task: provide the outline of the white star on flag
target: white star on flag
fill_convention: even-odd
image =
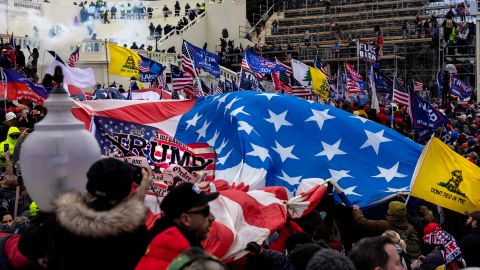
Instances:
[[[370,120],[368,119],[367,119],[361,116],[355,115],[349,117],[357,119],[361,121],[363,122],[361,123],[366,123],[366,122]]]
[[[408,186],[400,188],[395,188],[387,187],[387,190],[382,191],[384,192],[392,193],[403,192],[408,192],[410,187],[411,186]]]
[[[195,132],[199,135],[198,139],[202,138],[203,137],[207,138],[206,137],[207,128],[208,128],[210,124],[211,123],[206,121],[208,120],[206,120],[201,128]]]
[[[228,96],[228,94],[225,95],[218,99],[218,101],[217,110],[218,110],[221,104],[225,102]]]
[[[282,176],[277,177],[291,185],[295,185],[299,184],[300,180],[301,180],[302,176],[292,177],[288,175],[282,170]]]
[[[330,119],[334,119],[335,117],[328,114],[329,110],[330,109],[322,110],[324,111],[320,111],[313,109],[311,109],[313,116],[310,116],[305,122],[312,121],[316,122],[319,127],[320,131],[322,129],[325,121]]]
[[[357,186],[353,186],[348,188],[343,189],[344,194],[347,195],[364,196],[355,192],[354,191],[356,187],[357,189]]]
[[[250,114],[244,111],[245,106],[242,106],[234,110],[230,113],[231,117],[237,116],[239,114],[244,114],[250,116],[251,116]]]
[[[220,164],[224,165],[229,156],[233,150],[232,148],[225,156],[217,158],[217,163]]]
[[[289,147],[284,147],[280,145],[277,141],[275,141],[276,147],[273,147],[272,149],[279,154],[282,161],[283,162],[287,159],[289,158],[294,159],[298,159],[298,157],[293,154],[292,153],[294,146],[295,145],[293,145]]]
[[[351,171],[343,170],[337,170],[329,169],[330,175],[331,173],[331,178],[336,182],[337,182],[343,178],[348,177],[352,178],[354,177],[348,174]]]
[[[220,146],[216,149],[217,151],[215,152],[220,153],[221,153],[225,147],[228,143],[228,142],[229,141],[224,138]]]
[[[244,121],[238,121],[239,128],[237,129],[240,131],[245,131],[249,136],[252,130],[253,130],[253,126],[252,126],[248,123]],[[255,132],[255,133],[259,134],[256,132]]]
[[[276,114],[270,110],[269,111],[270,118],[264,120],[273,124],[275,128],[275,131],[277,131],[283,126],[292,126],[292,124],[285,119],[288,111],[284,111],[284,112],[280,114]]]
[[[263,163],[267,158],[271,158],[270,157],[266,148],[251,143],[251,145],[253,149],[252,151],[246,154],[247,155],[253,156],[257,156]]]
[[[259,96],[265,96],[269,101],[274,97],[278,96],[277,94],[269,93],[263,93],[261,94],[256,95]]]
[[[236,101],[237,103],[237,101],[241,99],[237,97],[236,97],[228,103],[225,107],[224,114],[225,114],[227,110],[230,110]]]
[[[371,146],[377,155],[379,150],[380,144],[386,142],[390,142],[391,140],[383,136],[384,132],[384,130],[382,130],[376,133],[374,133],[368,130],[364,130],[368,138],[360,148],[360,149],[365,148],[369,146]]]
[[[398,177],[399,178],[403,178],[407,176],[398,172],[399,162],[397,162],[394,166],[389,169],[380,167],[378,165],[377,167],[380,172],[378,175],[371,177],[380,178],[385,178],[387,182],[389,182],[394,178]]]
[[[214,147],[219,136],[219,134],[218,130],[215,130],[215,132],[211,139],[206,142],[212,147]]]
[[[332,160],[335,155],[343,155],[347,154],[343,151],[339,149],[340,143],[341,143],[341,139],[340,138],[337,142],[331,145],[328,144],[322,141],[321,142],[324,149],[323,151],[315,155],[316,156],[327,156],[327,158],[330,162]]]
[[[186,121],[187,125],[186,130],[191,126],[196,126],[197,122],[197,121],[202,117],[197,114],[199,113],[196,113],[192,118],[192,119]]]

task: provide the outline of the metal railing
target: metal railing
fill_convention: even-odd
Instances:
[[[199,15],[192,21],[191,21],[185,26],[180,30],[173,29],[173,30],[166,35],[162,36],[157,42],[158,46],[159,46],[169,38],[174,35],[178,35],[182,34],[189,29],[195,24],[201,20],[206,16],[206,11],[203,12],[203,13]]]

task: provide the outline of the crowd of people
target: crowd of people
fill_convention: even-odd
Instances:
[[[13,270],[36,269],[226,269],[344,270],[401,270],[453,270],[480,266],[480,208],[461,214],[412,197],[406,204],[404,194],[371,208],[361,209],[357,206],[348,206],[336,200],[333,184],[329,184],[326,194],[312,212],[300,219],[290,219],[264,242],[251,242],[243,247],[247,255],[233,261],[223,262],[203,249],[202,241],[208,240],[208,231],[215,220],[208,203],[218,199],[219,192],[202,192],[193,183],[183,183],[172,189],[159,205],[164,215],[148,230],[146,224],[146,209],[144,201],[152,177],[150,168],[139,169],[119,160],[110,157],[95,162],[86,174],[88,180],[85,194],[67,192],[56,198],[53,212],[44,212],[33,202],[23,184],[19,159],[22,143],[46,113],[46,109],[39,105],[5,101],[0,128],[0,168],[4,172],[0,184],[0,269]],[[469,101],[460,101],[450,97],[446,101],[439,98],[430,99],[431,104],[445,113],[449,120],[447,124],[436,131],[435,135],[474,164],[480,165],[480,108],[474,95]],[[407,107],[381,104],[379,111],[361,102],[335,98],[328,101],[330,105],[377,122],[393,129],[415,141],[419,139],[412,127]],[[33,82],[40,82],[37,75],[38,49],[29,50],[30,56],[26,57],[19,47],[1,41],[0,68],[14,69]],[[457,26],[448,13],[443,23],[445,43],[459,44],[473,36],[471,24],[459,29],[458,37],[451,38]],[[244,48],[235,46],[226,33],[220,40],[220,55],[243,53]],[[295,51],[294,45],[288,44],[287,48],[272,46],[249,46],[244,49],[255,52],[270,52]],[[151,17],[148,10],[130,7],[128,3],[120,19],[141,19],[144,13]],[[100,0],[94,4],[80,3],[86,13],[91,7],[108,21],[107,4]],[[150,23],[149,28],[151,36],[167,34],[176,29],[172,26]],[[424,21],[415,22],[434,40],[436,24],[432,17],[427,26]],[[41,82],[46,88],[61,85],[61,79],[47,74]],[[174,16],[181,17],[178,0],[174,7]],[[129,48],[152,50],[134,42]],[[109,17],[115,20],[117,11],[112,5]],[[191,7],[185,7],[185,15],[192,14]],[[184,16],[180,21],[185,25],[189,22]],[[98,93],[106,87],[96,86]],[[124,94],[125,90],[121,86],[117,91]],[[453,53],[463,53],[461,47]]]

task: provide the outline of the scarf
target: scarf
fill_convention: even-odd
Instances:
[[[441,251],[445,261],[447,265],[453,261],[461,256],[461,251],[456,242],[455,238],[445,231],[441,230],[437,230],[427,234],[423,237],[424,243],[429,244],[438,245],[442,247]]]

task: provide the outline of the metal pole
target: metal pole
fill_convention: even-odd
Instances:
[[[480,60],[480,18],[478,12],[477,11],[476,18],[476,32],[475,57],[476,77],[477,103],[480,103],[480,70],[479,66]]]
[[[106,62],[107,79],[107,93],[110,97],[111,96],[110,92],[109,73],[108,69],[109,65],[108,52],[108,43],[106,38],[105,37],[104,44],[105,48]]]

